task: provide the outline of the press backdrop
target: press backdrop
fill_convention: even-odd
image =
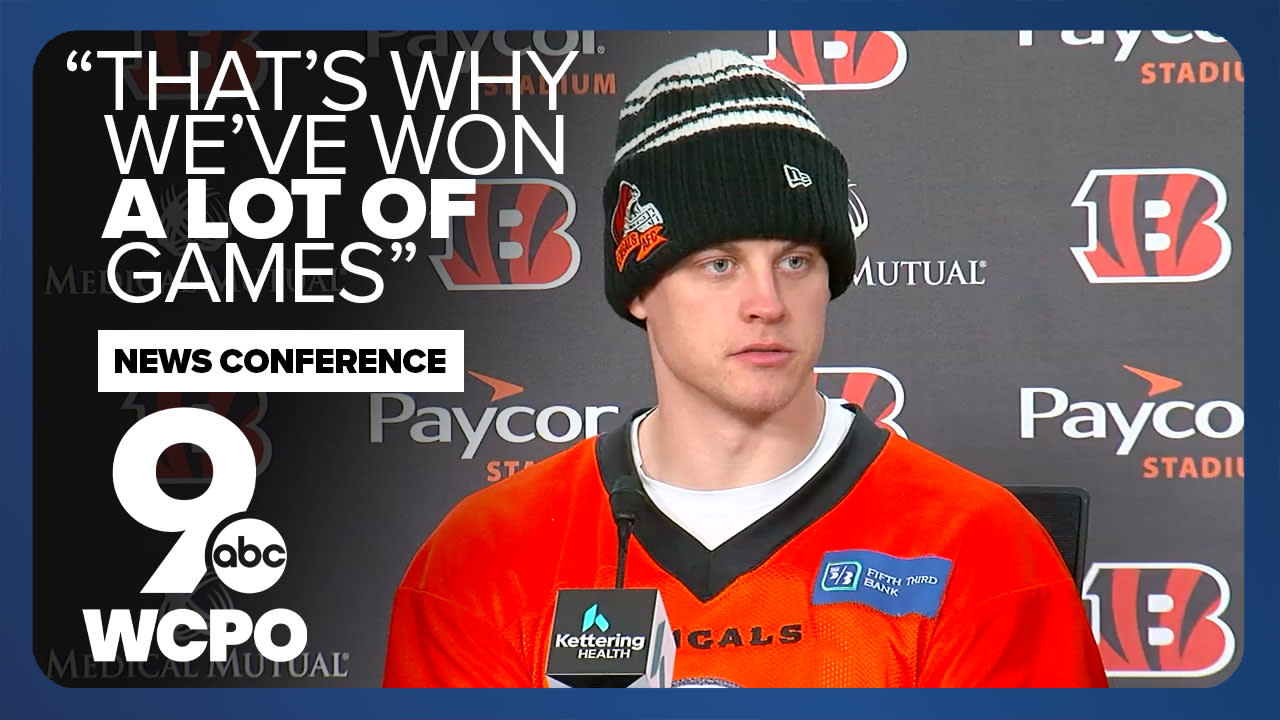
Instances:
[[[72,33],[52,40],[35,67],[35,660],[60,684],[378,685],[392,593],[415,549],[457,501],[655,401],[643,332],[615,317],[603,302],[601,186],[610,169],[617,112],[625,94],[658,65],[704,48],[729,47],[760,57],[801,84],[821,125],[849,159],[862,231],[855,285],[831,306],[819,387],[862,404],[884,424],[1001,484],[1083,486],[1092,498],[1082,599],[1090,610],[1114,685],[1209,685],[1225,680],[1240,657],[1244,622],[1242,288],[1243,69],[1231,45],[1207,32],[600,32],[536,33]],[[516,176],[509,161],[481,181],[481,222],[455,224],[449,242],[419,238],[416,260],[382,267],[387,292],[373,305],[217,304],[188,292],[171,304],[128,305],[109,293],[104,271],[115,242],[100,239],[119,177],[103,128],[111,86],[68,71],[65,57],[76,48],[158,49],[183,68],[186,48],[212,59],[248,49],[352,49],[364,55],[371,100],[356,116],[403,113],[388,67],[390,54],[479,48],[484,73],[510,68],[504,49],[532,46],[550,55],[579,49],[559,101],[567,129],[566,172]],[[98,393],[88,365],[98,328],[464,328],[468,383],[461,394]],[[138,594],[171,541],[131,520],[114,497],[110,470],[116,444],[130,424],[162,407],[212,407],[240,424],[255,446],[260,477],[251,512],[275,525],[290,545],[283,581],[260,596],[231,593],[212,577],[189,598]],[[273,664],[247,649],[228,663],[92,663],[80,609],[182,607],[293,608],[309,625],[308,652],[291,664]],[[169,493],[190,497],[209,480],[208,458],[190,446],[173,448],[157,466]],[[340,243],[367,239],[355,193],[333,200],[329,227]],[[349,139],[350,186],[366,185],[383,174],[368,132]],[[303,79],[289,86],[292,112],[323,112],[318,100],[332,87]],[[525,113],[537,127],[551,127],[543,91],[532,76]],[[248,161],[209,183],[223,201],[238,181],[257,174]],[[500,120],[513,112],[502,86],[490,86],[482,109]],[[182,212],[184,177],[176,173],[161,205]],[[179,226],[164,243],[171,271],[187,240]],[[156,118],[187,111],[180,98],[161,102]],[[282,134],[287,118],[263,112],[264,128]],[[264,62],[249,69],[255,85],[272,78]],[[142,94],[125,98],[136,113]]]

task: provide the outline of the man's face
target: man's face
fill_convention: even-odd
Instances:
[[[629,305],[632,314],[646,322],[660,394],[700,394],[723,408],[756,416],[776,412],[813,387],[812,371],[823,342],[826,310],[830,298],[827,263],[816,246],[779,240],[753,239],[726,243],[688,256]]]

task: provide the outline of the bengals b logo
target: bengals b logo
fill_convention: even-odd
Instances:
[[[575,198],[565,185],[549,179],[476,179],[476,195],[458,197],[474,201],[474,215],[453,221],[443,254],[430,257],[441,280],[449,290],[541,290],[555,288],[567,282],[575,275],[580,263],[580,248],[568,231],[576,213]]]
[[[1234,656],[1235,640],[1233,632],[1220,617],[1228,605],[1231,595],[1225,577],[1214,568],[1199,563],[1094,563],[1083,583],[1082,595],[1091,606],[1092,627],[1108,677],[1202,677],[1212,675],[1225,667]]]
[[[139,420],[152,413],[176,407],[196,407],[212,411],[230,420],[238,426],[253,450],[256,462],[257,473],[260,477],[271,460],[272,446],[270,439],[259,425],[267,410],[267,395],[259,392],[147,392],[128,394],[120,409],[135,411]],[[204,485],[212,478],[213,470],[209,456],[192,444],[180,444],[168,447],[157,462],[157,478],[161,484],[180,485]]]
[[[890,372],[875,367],[817,367],[814,371],[818,390],[828,397],[833,399],[842,398],[847,402],[859,406],[863,411],[875,419],[876,424],[886,428],[906,438],[906,433],[896,420],[901,410],[904,399],[903,387],[899,380]]]
[[[1231,255],[1231,238],[1217,222],[1227,204],[1227,191],[1219,178],[1205,171],[1191,168],[1165,169],[1112,169],[1090,170],[1071,205],[1088,209],[1088,244],[1070,249],[1090,283],[1131,283],[1196,282],[1216,276],[1226,265]]]
[[[258,58],[259,47],[254,40],[258,31],[226,32],[185,32],[165,31],[159,32],[135,32],[135,48],[143,52],[142,60],[134,62],[127,75],[130,88],[137,99],[147,99],[150,89],[150,74],[164,77],[189,76],[193,71],[190,61],[192,52],[198,53],[199,66],[193,70],[197,73],[197,95],[204,100],[213,89],[227,54],[235,53],[253,90],[260,87],[265,78],[266,67]],[[191,94],[186,84],[157,84],[156,99],[187,101]],[[230,68],[218,86],[226,92],[247,90],[234,70]],[[155,69],[149,68],[149,54],[155,52]]]
[[[768,31],[768,54],[753,56],[768,67],[785,75],[805,90],[864,90],[882,87],[894,81],[902,72],[907,60],[906,46],[900,36],[893,32],[841,31]]]

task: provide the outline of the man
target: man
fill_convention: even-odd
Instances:
[[[619,429],[585,441],[465,500],[452,511],[415,557],[395,597],[384,682],[389,686],[542,686],[557,589],[612,587],[618,559],[609,490],[628,481],[644,491],[625,568],[627,586],[659,589],[677,638],[675,684],[735,686],[1106,686],[1098,650],[1073,580],[1046,532],[1009,492],[875,425],[873,419],[816,393],[813,370],[824,336],[826,304],[849,286],[855,262],[845,160],[816,124],[799,89],[783,76],[736,52],[711,51],[664,66],[628,96],[621,111],[614,169],[606,184],[606,296],[618,315],[646,329],[659,403]]]

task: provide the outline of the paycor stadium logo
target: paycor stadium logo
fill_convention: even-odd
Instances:
[[[516,52],[534,52],[543,57],[557,58],[578,52],[578,61],[590,63],[598,56],[605,56],[606,48],[597,31],[555,30],[529,31],[431,31],[427,32],[373,31],[366,33],[365,56],[374,60],[399,52],[415,58],[429,53],[441,58],[464,52],[465,62],[461,63],[460,72],[466,74],[473,72],[469,52],[479,52],[483,65],[486,58],[494,58],[497,62],[492,72],[501,73],[503,67],[510,67],[508,58]],[[616,73],[611,71],[565,72],[555,89],[561,97],[585,95],[615,95],[617,91]],[[545,78],[535,72],[520,75],[520,95],[549,95],[550,89]],[[510,95],[515,91],[509,83],[481,83],[483,96]]]
[[[478,409],[474,405],[438,406],[421,403],[414,395],[403,393],[371,393],[369,397],[369,443],[382,444],[393,434],[423,445],[448,447],[463,461],[472,462],[478,459],[483,463],[488,483],[499,481],[533,464],[529,451],[516,452],[513,447],[536,442],[564,445],[600,434],[602,418],[606,423],[620,411],[617,405],[588,405],[581,407],[559,404],[536,406],[520,402],[525,387],[506,380],[468,370],[467,391],[462,398],[472,402],[484,396],[488,403]],[[560,449],[552,448],[541,453],[540,459]]]
[[[1210,398],[1184,391],[1182,380],[1130,365],[1122,367],[1135,377],[1135,393],[1121,400],[1081,399],[1061,388],[1049,386],[1021,387],[1019,403],[1020,437],[1027,441],[1057,436],[1072,441],[1087,441],[1117,456],[1127,457],[1136,451],[1144,453],[1140,464],[1143,478],[1186,479],[1232,479],[1244,477],[1244,459],[1239,450],[1211,453],[1212,443],[1230,441],[1242,435],[1245,422],[1243,406],[1229,399]],[[1187,441],[1195,441],[1202,454],[1188,454],[1182,449]],[[1146,388],[1147,401],[1141,399],[1141,386]]]
[[[1059,32],[1017,31],[1017,46],[1024,48],[1062,46],[1082,54],[1097,57],[1101,63],[1112,62],[1118,67],[1136,68],[1136,81],[1142,85],[1170,85],[1194,87],[1212,84],[1221,85],[1240,84],[1244,82],[1243,63],[1225,38],[1205,30],[1183,31],[1154,30],[1078,31],[1067,30]]]

